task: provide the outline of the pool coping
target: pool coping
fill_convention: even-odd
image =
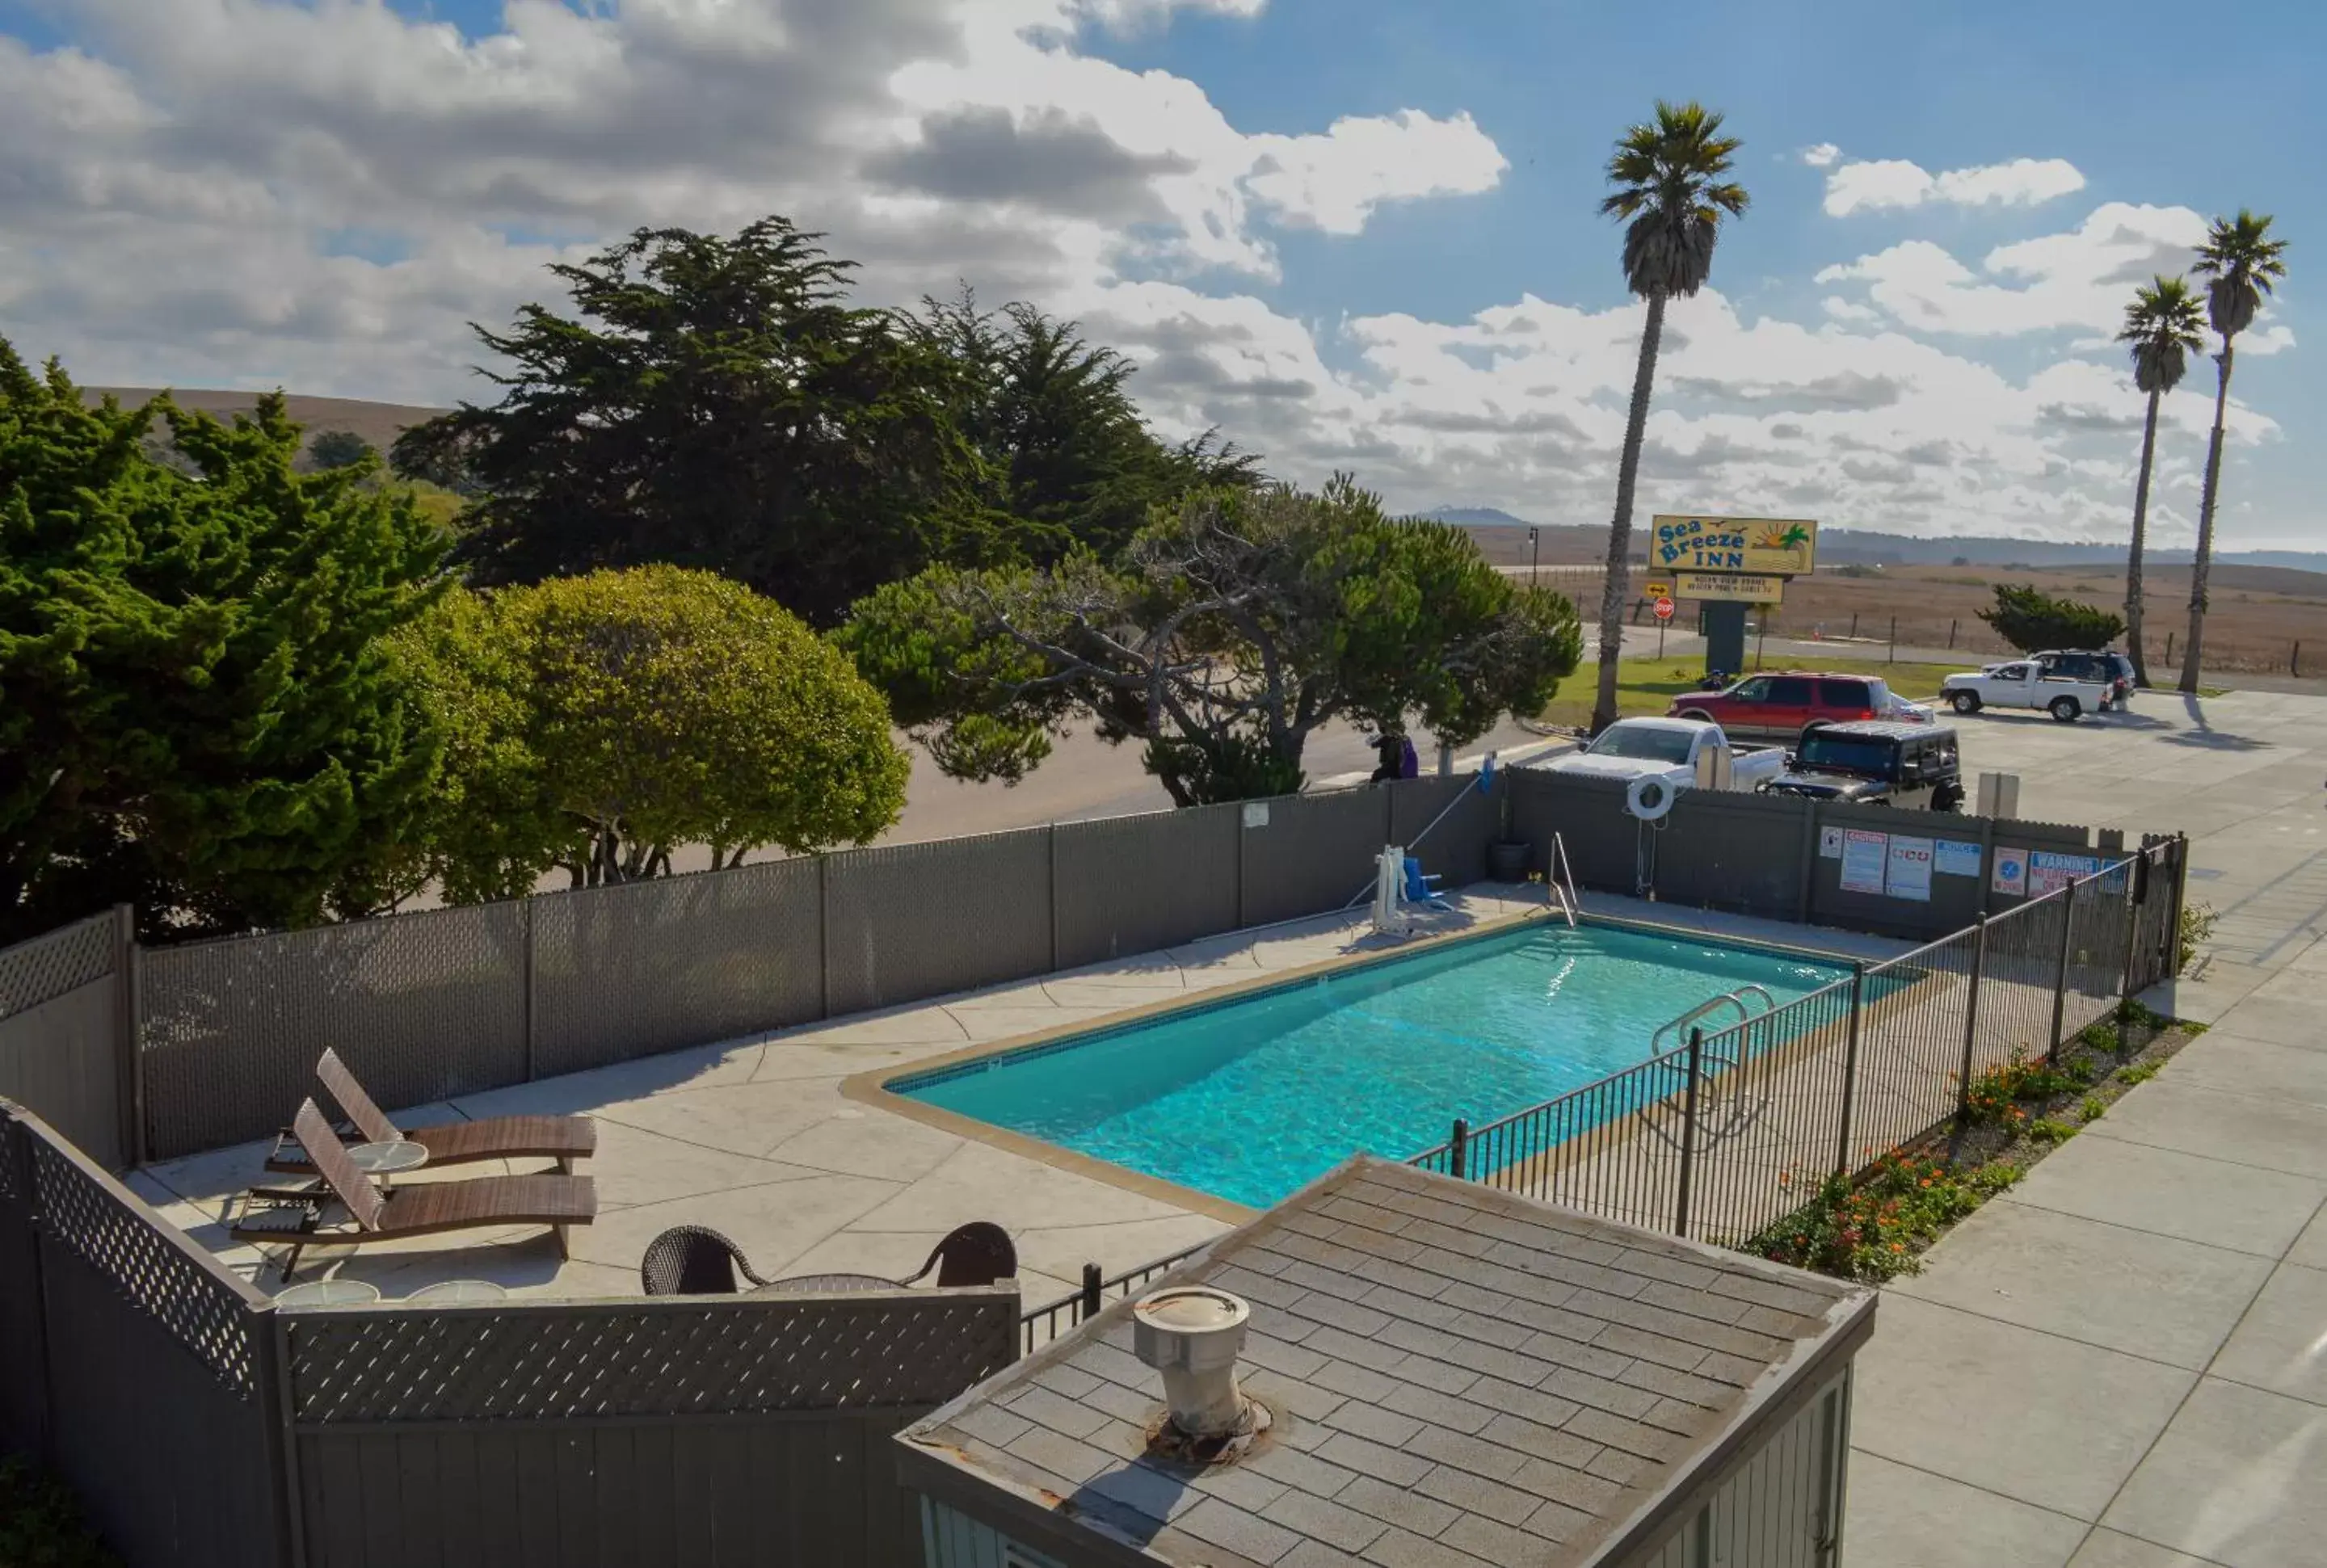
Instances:
[[[838,1086],[842,1097],[1023,1158],[1230,1224],[1245,1224],[1264,1211],[897,1093],[888,1084],[932,1077],[988,1059],[1040,1052],[1072,1040],[1135,1026],[1169,1014],[1204,1011],[1267,992],[1397,961],[1437,948],[1458,946],[1562,919],[1556,908],[1545,907],[1487,918],[1456,930],[1428,933],[1390,947],[1351,953],[1261,974],[1182,996],[1139,1004],[1021,1035],[975,1044],[902,1067],[895,1063],[847,1076]],[[1855,961],[1833,950],[1581,910],[1575,922],[1750,949],[1829,964]],[[1075,973],[1062,971],[1032,978],[1045,980]],[[1409,1154],[1386,1156],[1403,1162]]]

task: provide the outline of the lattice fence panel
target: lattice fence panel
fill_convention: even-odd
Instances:
[[[565,1303],[557,1306],[430,1312],[409,1310],[288,1318],[295,1420],[305,1424],[762,1413],[943,1404],[1015,1358],[1018,1321],[1015,1293],[676,1302]]]
[[[255,1299],[198,1256],[106,1179],[85,1169],[70,1155],[35,1134],[32,1160],[44,1231],[101,1273],[129,1300],[201,1359],[224,1386],[247,1401],[255,1398]]]
[[[544,1077],[811,1021],[821,1015],[822,997],[819,874],[815,860],[800,858],[706,873],[551,895],[533,900],[535,1076]]]
[[[109,915],[97,916],[0,952],[0,1018],[23,1013],[115,972],[114,918]]]
[[[285,1124],[313,1086],[313,1064],[327,1045],[345,1059],[379,1104],[393,1110],[525,1080],[525,905],[510,903],[431,911],[318,929],[153,950],[145,955],[142,974],[140,1037],[146,1075],[150,1153],[160,1160],[269,1134]]]
[[[826,885],[828,998],[833,1015],[900,1003],[1048,972],[1052,967],[1051,829],[1042,829],[843,852],[828,857]]]

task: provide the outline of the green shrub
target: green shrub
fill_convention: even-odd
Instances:
[[[2220,917],[2208,905],[2185,903],[2180,913],[2179,921],[2176,967],[2177,975],[2186,971],[2201,946],[2210,940]]]
[[[81,1519],[76,1499],[51,1477],[11,1457],[0,1460],[0,1564],[7,1568],[120,1568],[119,1560],[105,1548]]]
[[[1742,1251],[1843,1278],[1878,1283],[1920,1268],[1919,1255],[1946,1227],[1973,1211],[1988,1197],[2011,1186],[2023,1174],[2018,1167],[1996,1162],[1963,1174],[1939,1160],[1895,1151],[1881,1159],[1860,1183],[1835,1176],[1819,1181],[1808,1203],[1744,1244]]]
[[[2016,1052],[2009,1063],[1974,1078],[1966,1096],[1967,1118],[1975,1125],[1995,1124],[2016,1127],[2028,1119],[2019,1102],[2041,1102],[2087,1086],[2091,1080]]]
[[[2161,1071],[2162,1062],[2150,1061],[2119,1069],[2116,1076],[2119,1081],[2128,1085],[2138,1085],[2154,1078]]]
[[[2106,1114],[2107,1105],[2098,1096],[2087,1096],[2080,1104],[2079,1110],[2082,1120],[2088,1124],[2098,1119]]]
[[[2070,1123],[2052,1117],[2042,1117],[2031,1122],[2026,1134],[2033,1142],[2044,1144],[2059,1144],[2074,1136],[2079,1129]]]

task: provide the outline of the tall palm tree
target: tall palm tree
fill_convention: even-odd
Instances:
[[[2283,257],[2287,243],[2267,238],[2272,218],[2241,209],[2235,219],[2215,219],[2192,270],[2208,278],[2208,317],[2223,345],[2218,356],[2218,393],[2203,486],[2197,542],[2192,568],[2190,626],[2179,690],[2194,694],[2198,689],[2214,521],[2218,503],[2228,391],[2232,375],[2235,337],[2252,324],[2263,299],[2286,273]]]
[[[1612,191],[1600,205],[1603,214],[1628,220],[1621,258],[1628,287],[1648,304],[1620,470],[1600,618],[1600,667],[1593,729],[1603,730],[1617,717],[1617,686],[1629,546],[1637,478],[1667,303],[1674,294],[1694,295],[1707,278],[1722,216],[1743,214],[1750,199],[1742,185],[1724,181],[1741,141],[1719,134],[1724,117],[1694,102],[1676,106],[1659,99],[1653,121],[1631,126],[1620,140],[1606,171]]]
[[[2136,288],[2135,301],[2126,306],[2118,341],[2129,344],[2136,388],[2147,394],[2147,407],[2133,518],[2126,588],[2126,614],[2129,653],[2138,686],[2150,686],[2143,644],[2143,554],[2159,409],[2163,395],[2173,389],[2185,374],[2189,355],[2201,349],[2204,320],[2197,297],[2184,278],[2155,275],[2152,285]]]

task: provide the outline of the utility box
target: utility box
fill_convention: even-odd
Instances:
[[[1304,1190],[1154,1286],[1235,1298],[1244,1417],[1234,1429],[1185,1414],[1200,1403],[1167,1385],[1126,1300],[899,1434],[899,1480],[920,1498],[927,1568],[1194,1568],[1217,1564],[1433,1563],[1519,1568],[1836,1568],[1847,1559],[1842,1540],[1853,1358],[1872,1333],[1877,1298],[1864,1288],[1363,1156]]]
[[[2017,818],[2019,811],[2019,775],[1996,772],[1985,772],[1979,775],[1977,794],[1977,815],[1992,819]]]

